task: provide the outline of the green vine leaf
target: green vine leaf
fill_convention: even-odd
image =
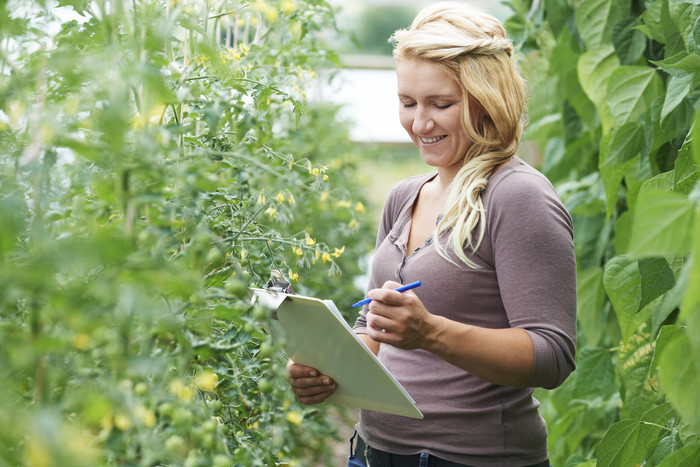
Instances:
[[[644,320],[640,321],[637,313],[641,299],[641,277],[637,260],[624,255],[613,258],[606,264],[603,279],[605,289],[612,303],[618,319],[624,342],[629,339]]]
[[[674,409],[667,403],[648,411],[640,420],[623,420],[616,423],[608,430],[598,449],[598,467],[609,467],[628,466],[641,464],[654,449],[659,440],[658,436],[663,430],[667,430],[664,425],[672,415]]]
[[[668,398],[676,409],[696,430],[700,431],[700,400],[697,396],[697,389],[700,385],[700,370],[697,359],[688,358],[695,354],[691,346],[689,337],[684,333],[675,337],[666,347],[661,355],[660,364],[658,369],[660,382]]]
[[[663,85],[661,79],[656,71],[648,67],[636,66],[623,66],[615,70],[611,76],[607,90],[607,97],[613,117],[614,126],[621,126],[629,122],[635,122],[650,108],[652,101],[663,93]]]
[[[687,466],[700,465],[700,443],[695,443],[684,446],[684,447],[664,459],[657,467],[668,467]]]
[[[629,14],[630,4],[630,0],[585,0],[580,3],[576,9],[575,17],[576,25],[580,33],[587,48],[591,49],[607,43],[612,43],[611,32],[615,23]]]
[[[690,252],[693,238],[693,223],[695,204],[686,197],[677,193],[654,190],[645,190],[643,186],[639,196],[630,246],[630,252],[637,256],[669,256],[684,255]]]

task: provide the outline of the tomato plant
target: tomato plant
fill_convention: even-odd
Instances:
[[[548,0],[543,2],[511,1],[515,13],[506,25],[526,56],[521,65],[532,89],[528,139],[536,141],[544,154],[543,170],[555,184],[574,218],[578,274],[579,348],[576,373],[560,388],[551,392],[538,392],[549,427],[550,452],[554,465],[696,465],[700,456],[700,407],[694,387],[700,382],[700,294],[700,187],[697,168],[700,161],[700,147],[697,143],[700,64],[698,35],[700,8],[696,2],[660,0]]]
[[[336,123],[336,108],[305,99],[318,71],[334,66],[335,56],[324,44],[324,36],[333,25],[333,9],[322,0],[228,1],[150,1],[62,0],[54,2],[13,1],[0,4],[0,362],[0,463],[4,465],[306,465],[327,456],[334,429],[325,407],[307,408],[295,402],[285,383],[283,356],[272,350],[247,287],[265,285],[272,267],[291,277],[296,289],[342,301],[353,283],[336,275],[357,273],[357,260],[373,243],[361,188],[355,184],[358,157],[344,126]]]

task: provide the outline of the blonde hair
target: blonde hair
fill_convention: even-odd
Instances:
[[[486,224],[484,208],[481,195],[497,167],[511,158],[517,151],[522,133],[526,93],[525,85],[512,60],[513,47],[502,25],[490,15],[457,2],[442,2],[427,6],[417,16],[409,28],[396,31],[390,40],[394,43],[394,55],[395,59],[421,59],[435,63],[456,80],[462,91],[462,125],[472,144],[464,155],[464,163],[452,182],[444,216],[437,225],[434,236],[438,253],[453,263],[448,254],[448,247],[469,267],[476,268],[476,264],[468,258],[464,251],[467,246],[476,251],[484,238]],[[439,245],[440,234],[450,231],[444,248]],[[476,239],[473,234],[478,225]]]

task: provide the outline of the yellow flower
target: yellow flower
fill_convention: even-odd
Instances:
[[[288,412],[286,417],[288,421],[294,425],[298,425],[297,426],[301,424],[303,420],[303,414],[300,413],[295,411],[292,411]]]
[[[191,388],[185,385],[179,380],[175,380],[170,383],[169,388],[169,392],[185,402],[191,400],[193,396],[193,392]]]
[[[114,422],[114,426],[121,431],[127,431],[131,426],[131,421],[127,415],[121,412],[115,415]]]
[[[294,161],[291,157],[288,163],[289,170],[292,170],[293,169],[293,165]]]
[[[365,207],[363,203],[361,202],[357,202],[354,207],[355,211],[361,214],[361,213],[365,212]]]
[[[344,245],[341,249],[335,248],[334,251],[333,256],[337,258],[338,257],[345,251],[345,247]]]
[[[348,224],[350,228],[355,228],[358,224],[356,220],[357,219],[352,219]]]
[[[86,333],[77,333],[73,339],[73,345],[75,349],[81,350],[85,350],[89,348],[90,338]]]
[[[149,428],[154,426],[156,423],[156,417],[153,411],[143,406],[135,406],[134,411],[135,415],[139,418],[144,425]]]
[[[295,204],[295,199],[292,194],[289,194],[288,198],[288,202],[290,205]]]
[[[298,273],[293,272],[291,269],[288,272],[288,276],[290,280],[298,281]]]
[[[281,8],[284,13],[289,15],[294,8],[294,2],[290,0],[283,0],[281,4]]]
[[[278,204],[284,201],[285,201],[286,197],[284,193],[280,192],[278,192],[276,196],[276,200]]]
[[[28,437],[25,448],[27,465],[41,467],[54,465],[52,454],[43,442],[39,439],[32,437]]]
[[[265,198],[264,194],[259,194],[257,202],[257,204],[264,204],[266,201],[266,196]]]
[[[344,201],[339,201],[335,203],[336,208],[337,207],[344,208],[348,208],[352,205],[351,201],[347,200],[342,200]]]
[[[247,251],[244,249],[242,249],[240,254],[241,258],[241,260],[245,259],[247,255]]]
[[[272,206],[271,206],[267,209],[266,209],[265,213],[275,218],[277,217],[277,213],[276,209]]]
[[[322,256],[323,261],[326,262],[332,261],[332,258],[330,254],[328,253],[323,253]]]
[[[303,252],[304,251],[300,248],[296,248],[298,247],[294,246],[293,245],[292,250],[297,256],[298,257],[302,256]]]
[[[209,370],[207,370],[202,373],[194,377],[194,382],[195,386],[199,389],[206,392],[215,392],[218,381],[218,377],[217,374]]]
[[[324,174],[322,178],[323,178],[323,181],[328,182],[329,180],[329,179],[328,175],[326,175]]]
[[[313,239],[307,234],[305,240],[306,245],[308,246],[312,246],[317,242]]]

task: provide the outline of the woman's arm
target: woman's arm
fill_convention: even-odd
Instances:
[[[382,289],[374,289],[368,293],[368,297],[373,299],[369,306],[370,313],[367,314],[367,338],[378,345],[384,343],[407,349],[419,348],[430,352],[449,363],[494,384],[516,386],[524,382],[532,370],[534,363],[534,348],[531,338],[525,330],[516,328],[491,329],[460,323],[429,313],[414,293],[410,292],[399,293],[392,290],[401,284],[393,282],[387,282]]]

